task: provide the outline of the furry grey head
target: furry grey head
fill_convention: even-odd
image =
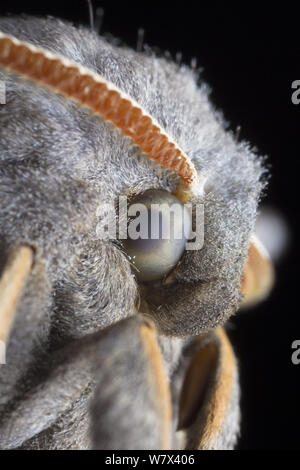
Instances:
[[[140,311],[151,317],[160,333],[159,342],[170,375],[180,354],[181,342],[171,338],[202,334],[226,321],[237,309],[241,298],[240,289],[241,278],[255,221],[258,202],[263,185],[261,178],[264,172],[262,161],[246,143],[238,143],[225,127],[222,117],[213,108],[209,101],[207,88],[195,73],[185,66],[180,67],[165,59],[119,47],[88,31],[52,18],[44,19],[23,17],[0,19],[0,30],[70,59],[100,74],[134,99],[147,113],[151,115],[192,160],[197,170],[207,178],[204,194],[193,199],[193,203],[203,202],[205,215],[205,242],[202,250],[186,252],[172,273],[172,283],[159,282],[151,286],[138,286],[129,261],[120,244],[110,240],[98,240],[96,227],[103,222],[102,206],[106,203],[116,203],[118,196],[138,194],[150,189],[159,188],[174,192],[178,182],[178,177],[154,163],[113,126],[73,102],[11,74],[0,72],[0,79],[6,82],[6,105],[0,105],[0,252],[2,265],[8,246],[27,243],[35,249],[35,262],[25,296],[20,305],[7,351],[7,366],[1,370],[0,410],[9,402],[2,418],[3,424],[13,409],[25,411],[31,407],[22,404],[24,392],[37,383],[35,395],[29,395],[29,404],[35,403],[34,412],[41,413],[48,404],[47,386],[63,382],[69,402],[58,409],[52,396],[53,414],[63,413],[58,425],[64,428],[68,419],[70,440],[79,439],[76,445],[89,446],[82,437],[89,424],[80,415],[95,381],[94,376],[99,369],[97,344],[101,330]],[[37,433],[50,426],[50,419],[42,426],[37,415],[32,415],[32,430],[25,419],[19,418],[18,438],[7,439],[8,446],[15,446]],[[78,421],[83,427],[75,439],[73,425]],[[41,366],[42,360],[54,351],[54,359]],[[87,375],[94,378],[89,384],[80,364],[86,364]],[[81,392],[75,400],[73,391],[80,388]],[[69,403],[78,404],[77,408],[67,408]],[[67,357],[65,367],[59,355]],[[116,346],[113,340],[109,355]],[[126,342],[130,344],[131,328]],[[41,394],[45,402],[37,402]],[[35,373],[40,366],[38,379]]]
[[[132,143],[109,124],[71,102],[42,88],[1,73],[7,88],[7,104],[1,107],[1,167],[1,240],[6,246],[20,241],[36,247],[39,259],[44,263],[53,294],[51,321],[61,335],[79,336],[106,326],[133,313],[139,296],[138,289],[126,255],[112,241],[97,241],[95,229],[102,203],[115,201],[118,196],[141,192],[150,188],[174,189],[178,178],[144,157]],[[221,116],[210,106],[206,85],[197,86],[197,76],[185,66],[179,67],[167,60],[117,47],[89,32],[54,19],[23,18],[0,19],[0,29],[18,38],[60,54],[99,73],[133,98],[155,119],[192,159],[197,169],[207,176],[206,190],[202,200],[205,209],[205,245],[199,252],[186,252],[173,274],[173,284],[157,286],[153,300],[147,289],[140,294],[148,303],[148,312],[154,319],[159,330],[169,335],[182,336],[203,332],[223,322],[237,309],[240,298],[240,280],[255,219],[258,200],[262,186],[260,179],[263,171],[261,161],[245,143],[237,143],[232,135],[226,131]]]

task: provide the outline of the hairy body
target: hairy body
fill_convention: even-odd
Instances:
[[[205,243],[202,250],[186,252],[174,270],[172,283],[159,283],[153,287],[140,287],[131,271],[130,262],[119,243],[109,240],[98,240],[96,228],[102,219],[101,206],[106,203],[116,203],[118,196],[138,194],[148,189],[165,189],[173,193],[179,178],[151,161],[112,125],[72,102],[43,88],[0,71],[0,79],[6,82],[6,104],[0,107],[0,253],[3,267],[8,246],[19,244],[29,245],[35,249],[35,262],[28,286],[20,303],[7,351],[7,364],[0,369],[0,448],[158,448],[163,427],[157,409],[166,409],[165,404],[157,405],[155,383],[145,386],[149,378],[148,365],[149,359],[136,332],[151,318],[167,382],[173,397],[172,437],[168,445],[177,446],[181,437],[175,432],[178,421],[178,395],[191,348],[200,334],[207,339],[215,327],[223,324],[238,308],[241,300],[240,285],[263,184],[261,178],[264,171],[262,162],[246,143],[237,142],[209,101],[207,87],[192,70],[150,53],[138,53],[125,47],[120,47],[86,30],[52,18],[44,19],[22,17],[0,19],[0,30],[73,60],[100,74],[138,102],[180,146],[192,160],[198,172],[206,176],[205,193],[192,201],[204,203],[205,210]],[[238,430],[238,388],[236,375],[219,432],[209,446],[230,448],[235,443]],[[132,407],[132,397],[140,386],[142,392]]]

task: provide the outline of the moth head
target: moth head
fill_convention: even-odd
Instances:
[[[210,104],[206,86],[198,86],[195,74],[185,66],[181,68],[166,60],[117,47],[90,33],[53,19],[47,21],[30,18],[4,19],[0,23],[0,64],[3,71],[0,78],[7,83],[8,103],[1,109],[3,122],[1,177],[11,183],[11,192],[4,191],[3,201],[14,210],[4,215],[1,236],[8,246],[24,244],[35,247],[36,262],[43,265],[52,288],[56,328],[68,335],[77,336],[109,325],[128,315],[140,312],[150,314],[161,333],[178,336],[194,335],[208,330],[225,321],[238,307],[241,301],[241,282],[255,220],[258,201],[263,185],[261,178],[264,171],[261,161],[246,144],[236,142]],[[204,245],[200,250],[184,251],[170,263],[172,270],[165,270],[151,282],[139,281],[123,244],[119,240],[97,239],[97,229],[105,220],[104,208],[106,204],[116,205],[119,196],[126,196],[130,200],[147,197],[147,191],[168,193],[181,203],[204,204]]]

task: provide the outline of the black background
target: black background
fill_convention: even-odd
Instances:
[[[272,176],[266,201],[280,210],[286,219],[292,236],[289,250],[277,268],[277,283],[271,297],[253,311],[237,315],[231,322],[230,336],[239,359],[242,387],[242,436],[239,443],[239,449],[298,449],[300,440],[300,367],[291,363],[291,344],[296,339],[300,339],[300,318],[298,290],[299,249],[298,238],[298,197],[299,183],[298,160],[300,153],[300,105],[296,106],[291,103],[291,82],[300,78],[300,43],[299,39],[300,17],[292,4],[282,7],[264,4],[248,6],[241,2],[234,6],[224,2],[181,2],[177,5],[164,2],[145,2],[135,3],[93,0],[94,7],[100,6],[105,9],[102,30],[120,38],[131,47],[136,47],[137,31],[141,27],[145,29],[145,42],[162,50],[168,50],[175,57],[177,52],[182,53],[183,61],[189,64],[193,57],[197,58],[198,65],[204,68],[202,76],[212,89],[212,99],[217,108],[221,109],[234,130],[241,126],[240,137],[254,144],[262,155],[268,155]],[[1,3],[0,13],[26,13],[57,16],[79,23],[88,24],[89,19],[87,1],[74,1],[66,5],[63,1],[24,2],[6,1]]]

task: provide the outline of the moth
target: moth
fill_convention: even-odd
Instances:
[[[238,368],[236,359],[224,327],[228,319],[242,307],[256,303],[267,295],[273,282],[272,262],[255,235],[255,223],[260,198],[266,184],[264,162],[246,142],[238,142],[210,102],[208,90],[195,70],[149,52],[137,52],[88,30],[57,19],[21,16],[0,19],[0,82],[5,83],[6,99],[0,109],[0,340],[6,347],[6,363],[0,366],[0,449],[231,449],[236,445],[240,425]],[[120,239],[98,239],[97,230],[104,222],[105,204],[116,205],[119,196],[126,196],[130,201],[150,195],[156,198],[174,198],[182,203],[204,204],[204,246],[197,250],[185,250],[179,256],[173,251],[160,256],[160,240],[153,250],[147,240],[136,257],[149,254],[138,275]],[[143,268],[156,275],[144,282]],[[135,257],[135,246],[133,242],[130,253]]]

